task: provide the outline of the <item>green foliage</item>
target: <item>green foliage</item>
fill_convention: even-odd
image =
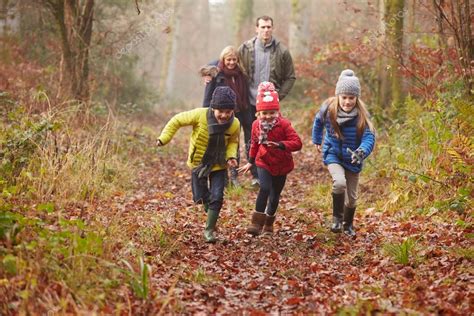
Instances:
[[[451,250],[451,252],[456,256],[460,258],[464,258],[471,261],[474,259],[474,247],[463,248],[461,247],[456,247]]]
[[[245,190],[243,186],[238,186],[236,187],[228,185],[226,189],[226,194],[228,197],[228,199],[233,200],[239,199],[243,197],[246,191]]]
[[[18,271],[17,262],[18,260],[19,259],[11,254],[9,254],[5,256],[2,261],[3,269],[10,275],[16,275]]]
[[[27,218],[16,212],[11,211],[14,207],[8,204],[8,207],[4,207],[4,209],[0,211],[0,241],[6,241],[12,245],[17,245],[19,242],[18,237],[19,235],[31,221]]]
[[[200,265],[193,274],[192,278],[191,280],[196,283],[204,285],[204,284],[208,284],[212,279],[212,277],[206,273],[206,272]]]
[[[397,263],[405,265],[416,263],[417,258],[416,255],[416,251],[418,245],[416,240],[412,238],[406,238],[403,242],[399,243],[395,242],[395,243],[390,242],[383,244],[383,250],[384,254],[390,256]]]
[[[59,125],[46,116],[30,117],[26,114],[23,107],[15,107],[6,115],[5,123],[0,126],[0,157],[1,161],[0,168],[0,185],[9,183],[14,184],[21,171],[25,168],[34,156],[37,151],[38,147],[44,144],[48,133],[58,129]],[[0,188],[5,188],[5,185]]]
[[[121,261],[126,265],[128,269],[127,273],[129,278],[129,283],[134,293],[138,298],[146,300],[149,299],[150,289],[150,281],[151,267],[145,263],[143,257],[139,257],[139,270],[137,273],[129,262],[125,260]]]
[[[127,147],[121,145],[126,134],[121,126],[110,118],[100,126],[88,125],[86,121],[78,126],[75,122],[79,115],[84,115],[80,107],[71,107],[67,109],[58,111],[49,111],[39,115],[28,115],[22,106],[14,106],[7,114],[3,122],[0,126],[0,189],[3,193],[0,197],[0,205],[7,204],[9,199],[20,196],[34,197],[47,202],[38,204],[37,209],[50,213],[54,211],[54,202],[62,203],[73,200],[93,199],[126,185],[128,176],[129,158]]]
[[[444,96],[448,98],[422,103],[412,98],[407,98],[402,111],[403,115],[388,128],[385,134],[380,131],[376,154],[365,167],[375,176],[382,175],[391,179],[391,192],[383,209],[401,210],[417,209],[422,205],[425,210],[434,209],[442,211],[455,211],[461,215],[468,209],[472,208],[472,202],[469,197],[472,191],[473,157],[474,148],[472,140],[472,132],[474,128],[472,115],[468,115],[472,109],[472,104],[461,98]]]

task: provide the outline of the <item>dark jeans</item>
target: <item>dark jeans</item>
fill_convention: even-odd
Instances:
[[[280,195],[284,187],[286,180],[286,175],[278,176],[272,176],[268,170],[258,167],[257,168],[258,176],[260,183],[260,189],[257,197],[256,204],[256,211],[263,213],[267,209],[266,213],[271,216],[275,214],[278,207]],[[268,208],[267,207],[267,202],[269,203]]]
[[[222,206],[223,202],[225,179],[226,173],[226,169],[222,170],[216,171],[211,172],[208,177],[198,178],[196,173],[192,171],[192,187],[193,199],[195,203],[202,204],[206,203],[209,205],[209,209],[219,212]]]

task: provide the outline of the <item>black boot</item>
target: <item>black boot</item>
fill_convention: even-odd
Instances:
[[[350,237],[356,237],[356,233],[353,227],[353,222],[355,211],[355,207],[348,208],[350,207],[344,207],[344,215],[343,226],[344,234],[348,235]]]
[[[342,231],[343,217],[344,203],[345,193],[334,194],[333,192],[332,196],[333,198],[333,223],[331,227],[331,231],[334,233],[341,233]]]

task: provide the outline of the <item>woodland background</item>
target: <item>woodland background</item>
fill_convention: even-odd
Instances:
[[[5,314],[47,313],[148,314],[240,314],[249,315],[282,314],[433,314],[466,315],[473,312],[473,137],[474,7],[469,0],[383,0],[365,1],[295,0],[139,0],[0,0],[0,313]],[[159,150],[153,145],[161,129],[173,113],[201,106],[204,87],[197,73],[200,66],[217,58],[223,46],[237,45],[254,35],[255,17],[268,14],[274,18],[274,35],[290,48],[297,71],[297,83],[281,106],[304,141],[304,149],[295,155],[297,166],[284,191],[275,236],[247,237],[244,232],[254,206],[256,192],[249,189],[247,177],[242,177],[242,188],[228,188],[219,226],[221,243],[206,246],[200,238],[205,219],[202,210],[191,203],[189,172],[185,165],[188,129],[177,134],[174,144]],[[330,179],[310,141],[312,121],[322,101],[332,95],[341,69],[352,68],[362,82],[362,98],[368,105],[377,130],[377,148],[366,164],[361,180],[360,201],[356,215],[357,239],[351,240],[330,233]]]

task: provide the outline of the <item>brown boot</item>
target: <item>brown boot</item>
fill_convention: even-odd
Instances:
[[[272,233],[274,232],[273,225],[275,221],[276,216],[275,215],[273,216],[266,215],[265,223],[263,228],[263,232],[266,233]]]
[[[256,236],[260,234],[265,223],[266,217],[266,213],[254,212],[252,215],[251,224],[247,229],[247,233],[252,234],[250,235]]]

